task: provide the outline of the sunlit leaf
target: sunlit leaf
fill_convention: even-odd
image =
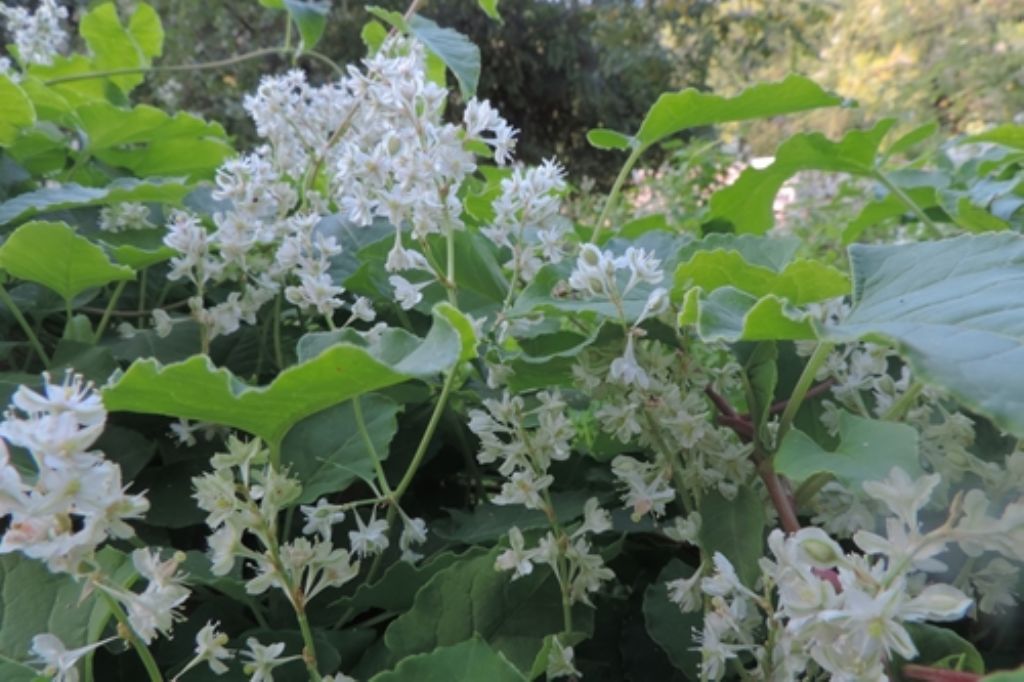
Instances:
[[[68,302],[83,291],[116,281],[131,280],[135,278],[135,273],[131,268],[113,264],[100,247],[79,235],[65,223],[59,222],[32,221],[21,226],[10,235],[0,248],[0,268],[15,278],[40,284],[59,294]]]
[[[0,74],[0,146],[7,147],[13,143],[20,129],[32,125],[36,119],[36,114],[32,103],[24,91],[7,76]]]

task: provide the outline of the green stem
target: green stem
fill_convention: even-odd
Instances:
[[[282,297],[279,293],[275,300],[273,319],[273,348],[275,361],[280,372],[284,369],[284,361],[281,336],[281,319]]]
[[[809,389],[813,383],[817,372],[827,359],[836,344],[829,342],[820,342],[807,362],[790,397],[782,414],[776,441],[776,448],[780,444],[788,431]]]
[[[99,590],[115,618],[122,627],[121,628],[143,663],[151,682],[163,682],[163,678],[153,657],[147,646],[133,630],[128,622],[127,616],[116,599],[101,589]]]
[[[889,190],[893,194],[899,198],[920,220],[934,230],[938,232],[938,227],[927,215],[924,210],[899,187],[888,178],[883,171],[876,169],[873,173],[873,177]]]
[[[391,490],[389,485],[378,454],[366,426],[361,406],[360,396],[356,396],[352,402],[354,415],[358,429],[374,465],[378,480],[385,496],[391,496]]]
[[[399,484],[394,490],[392,497],[393,505],[397,503],[409,487],[425,455],[431,440],[446,406],[450,395],[454,387],[458,366],[451,368],[447,374],[441,392],[416,451],[409,466]]]
[[[303,658],[310,676],[311,682],[321,682],[322,679],[318,671],[315,644],[308,618],[303,608],[296,607],[296,614],[304,643]]]
[[[119,298],[127,284],[127,280],[122,280],[116,286],[111,296],[101,319],[94,334],[93,344],[97,344],[100,341],[105,330],[109,323],[113,311]]]
[[[882,415],[881,419],[885,421],[899,421],[913,405],[924,388],[924,384],[916,380],[901,397],[891,405],[887,411]]]
[[[454,232],[453,226],[449,224],[447,232],[447,265],[446,274],[448,285],[448,295],[449,301],[453,306],[458,307],[455,277],[455,255]]]
[[[104,78],[113,76],[146,73],[162,73],[185,72],[222,68],[258,58],[291,52],[291,50],[281,47],[268,47],[218,60],[190,64],[123,68],[96,71],[57,77],[44,81],[44,85],[48,86],[62,83]]]
[[[623,185],[630,172],[643,152],[645,151],[646,147],[638,145],[633,147],[616,178],[592,233],[590,242],[596,243],[601,230],[620,194]]]
[[[49,368],[50,364],[50,360],[37,336],[16,304],[1,283],[0,286],[0,299],[8,308],[26,336],[38,356],[43,364],[44,368]]]
[[[146,290],[148,285],[147,273],[148,275],[148,269],[143,269],[141,272],[139,292],[138,311],[141,316],[145,311]]]

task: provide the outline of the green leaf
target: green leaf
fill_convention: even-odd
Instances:
[[[361,38],[364,44],[367,48],[367,55],[371,56],[377,52],[387,37],[387,29],[378,21],[373,20],[366,23],[363,27],[360,33]]]
[[[986,676],[981,679],[981,682],[1024,682],[1024,668],[1013,671],[1000,671]]]
[[[629,148],[633,139],[626,135],[610,129],[598,128],[587,131],[587,140],[594,148],[605,150],[625,150]]]
[[[918,650],[918,655],[912,662],[916,664],[942,667],[948,669],[952,668],[967,673],[983,674],[985,670],[984,660],[975,647],[950,629],[926,623],[906,623],[905,626]],[[895,669],[900,670],[907,661],[898,656]],[[954,666],[944,665],[956,661]],[[900,679],[907,679],[905,675]]]
[[[800,483],[819,473],[830,473],[851,489],[859,490],[864,481],[884,479],[893,467],[900,467],[914,478],[921,474],[917,431],[908,425],[865,418],[842,411],[839,420],[839,445],[831,452],[823,448],[807,435],[796,429],[789,430],[773,459],[774,469],[796,483]]]
[[[709,220],[719,219],[731,222],[737,233],[763,234],[774,225],[773,201],[782,184],[801,170],[819,170],[846,173],[861,176],[874,175],[875,158],[882,140],[895,122],[887,118],[866,131],[855,130],[848,133],[839,141],[835,142],[818,133],[793,135],[777,149],[773,163],[762,169],[747,168],[734,183],[716,192],[710,200]]]
[[[710,341],[725,341],[804,340],[817,338],[808,314],[792,307],[784,300],[774,295],[769,295],[759,298],[730,286],[716,289],[706,296],[701,288],[692,288],[687,291],[678,321],[680,325],[693,324],[702,339]]]
[[[166,230],[161,228],[154,229],[132,230],[115,233],[105,232],[97,235],[99,240],[109,251],[118,262],[138,270],[144,269],[153,265],[167,260],[176,255],[177,251],[165,245],[162,240],[166,234]]]
[[[164,178],[139,179],[133,178],[117,178],[105,187],[87,187],[73,183],[67,183],[57,187],[48,187],[21,194],[0,205],[0,224],[8,224],[29,218],[37,214],[91,206],[109,205],[124,202],[152,202],[179,205],[192,189],[180,179]]]
[[[962,141],[966,143],[990,142],[1018,149],[1024,150],[1024,126],[1016,124],[1007,123],[996,127],[983,133],[967,137]]]
[[[307,50],[312,50],[319,41],[325,29],[327,16],[330,10],[330,2],[323,0],[283,0],[284,6],[297,27],[302,38],[302,47]]]
[[[89,289],[116,281],[134,280],[135,274],[131,268],[113,264],[100,247],[81,236],[63,222],[32,221],[21,226],[0,246],[0,268],[16,278],[40,284],[56,292],[69,302],[77,295]]]
[[[495,542],[506,535],[510,527],[515,526],[524,531],[549,527],[548,517],[541,511],[528,509],[518,505],[497,505],[484,503],[471,510],[449,509],[449,519],[443,519],[432,524],[432,531],[440,538],[469,545],[475,545]],[[564,524],[579,518],[587,498],[591,496],[587,491],[568,491],[552,493],[552,500],[558,522]]]
[[[171,116],[159,109],[142,104],[131,109],[117,107],[107,102],[97,102],[80,107],[78,111],[82,126],[88,137],[88,151],[104,163],[132,170],[137,176],[160,175],[186,175],[194,179],[210,179],[223,160],[234,154],[221,124],[207,122],[191,114],[180,112]]]
[[[865,204],[856,217],[846,225],[842,233],[843,243],[847,245],[857,240],[865,230],[881,222],[906,215],[912,213],[912,209],[897,195],[891,193],[882,198]],[[938,196],[935,187],[929,186],[903,189],[905,193],[922,209],[927,209],[938,204]]]
[[[394,28],[403,33],[410,33],[409,25],[406,21],[401,12],[386,9],[378,6],[368,5],[365,8],[368,13],[380,19]]]
[[[434,325],[426,338],[421,340],[396,330],[384,334],[378,343],[370,345],[354,334],[347,336],[347,342],[331,343],[336,337],[320,336],[321,345],[298,364],[284,370],[267,386],[252,388],[224,369],[217,369],[206,355],[199,355],[182,362],[164,366],[151,359],[138,360],[112,384],[103,389],[104,402],[108,410],[157,414],[211,422],[237,428],[262,438],[273,446],[279,446],[289,429],[304,418],[359,395],[402,382],[412,377],[441,373],[474,354],[476,341],[470,322],[450,305],[440,304],[434,308]]]
[[[465,641],[451,646],[441,646],[431,652],[405,657],[393,671],[381,673],[371,678],[371,682],[449,682],[453,680],[484,680],[496,682],[526,682],[526,678],[500,653],[495,650],[477,635]]]
[[[921,243],[886,246],[853,245],[849,250],[854,283],[853,306],[850,314],[841,324],[825,326],[820,332],[824,339],[843,342],[858,339],[893,343],[907,359],[915,376],[924,381],[942,386],[967,407],[991,418],[1001,428],[1019,437],[1024,436],[1024,386],[1019,379],[1024,373],[1024,301],[1019,294],[1024,286],[1024,238],[1015,234],[997,233]]]
[[[13,143],[20,129],[34,124],[36,120],[36,114],[34,106],[24,90],[12,81],[8,76],[0,74],[0,147],[8,147]]]
[[[431,651],[438,647],[459,643],[479,635],[521,670],[529,670],[546,635],[560,632],[563,627],[560,591],[551,571],[538,571],[513,581],[508,573],[495,570],[494,562],[501,549],[496,548],[486,554],[454,564],[436,574],[418,591],[412,608],[392,622],[385,632],[385,642],[395,659]],[[577,607],[574,612],[577,629],[588,629],[592,612],[589,608]]]
[[[773,342],[760,342],[755,344],[739,344],[734,349],[742,359],[747,397],[748,409],[752,417],[754,426],[758,431],[759,442],[770,442],[770,436],[768,432],[768,421],[778,382],[778,346]]]
[[[692,88],[661,95],[645,116],[636,137],[640,144],[646,148],[669,136],[686,129],[720,123],[770,117],[841,104],[841,98],[824,90],[812,81],[800,75],[791,75],[782,81],[756,85],[731,98],[702,92]]]
[[[933,135],[939,130],[939,125],[937,121],[932,121],[915,128],[902,135],[887,148],[885,152],[885,157],[889,157],[897,154],[905,153]]]
[[[121,23],[114,4],[109,2],[94,7],[83,16],[79,25],[79,31],[93,55],[93,65],[95,70],[104,71],[148,66],[149,60],[133,36]],[[144,77],[141,73],[116,75],[107,77],[126,94],[142,82]],[[152,35],[146,35],[147,39],[152,39]],[[148,47],[153,47],[151,42]]]
[[[746,586],[753,588],[760,574],[758,561],[762,554],[765,519],[763,504],[758,494],[748,486],[742,486],[733,499],[728,499],[715,490],[706,492],[700,503],[702,523],[699,534],[701,546],[709,557],[719,551],[733,564],[739,577]]]
[[[458,81],[463,98],[467,100],[475,95],[480,75],[481,67],[480,50],[467,37],[451,28],[443,28],[430,19],[414,14],[408,21],[409,32],[419,40],[432,52],[439,56]]]
[[[498,9],[499,0],[478,0],[478,6],[484,11],[487,16],[496,21],[502,21],[502,19]]]
[[[793,261],[780,271],[748,263],[738,251],[713,250],[698,251],[689,261],[683,263],[677,268],[672,293],[674,299],[680,300],[689,288],[696,286],[709,291],[725,286],[729,286],[759,298],[770,294],[787,299],[792,303],[798,305],[825,300],[850,293],[849,279],[843,272],[818,261],[803,259]]]
[[[150,59],[162,55],[164,40],[164,32],[158,13],[148,4],[143,2],[138,4],[135,11],[130,18],[128,30],[144,55]]]
[[[283,0],[258,0],[259,4],[265,7],[272,9],[284,9],[284,5]]]
[[[643,601],[643,611],[646,630],[651,639],[663,650],[673,665],[691,679],[697,679],[701,656],[697,644],[693,639],[692,633],[701,628],[703,620],[701,612],[683,613],[677,605],[669,600],[666,582],[681,578],[690,578],[695,570],[678,559],[672,559],[661,571],[655,581],[645,589]]]
[[[0,654],[0,678],[6,682],[47,682],[50,678],[39,675],[38,671],[26,664],[7,658],[4,654]]]
[[[683,246],[679,254],[680,263],[691,260],[700,251],[726,250],[738,252],[747,263],[780,272],[793,260],[801,245],[801,240],[796,237],[769,237],[750,234],[712,233],[699,240],[695,240]]]
[[[289,430],[282,444],[282,464],[288,467],[291,474],[304,483],[300,503],[313,503],[319,496],[345,490],[356,479],[375,481],[375,468],[357,424],[352,401],[347,401],[306,418]],[[382,460],[387,459],[390,443],[398,428],[396,416],[402,407],[388,398],[377,394],[368,394],[359,398],[365,426],[378,457]]]

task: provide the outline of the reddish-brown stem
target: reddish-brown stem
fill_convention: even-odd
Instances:
[[[830,390],[835,383],[835,379],[831,377],[815,385],[808,390],[803,399],[807,400],[823,394]],[[789,403],[788,399],[784,399],[776,402],[770,408],[770,412],[774,414],[783,412]]]
[[[903,666],[903,674],[907,679],[916,680],[923,682],[977,682],[982,679],[982,676],[977,674],[951,670],[911,664]]]
[[[791,534],[800,530],[801,526],[796,515],[793,499],[772,467],[770,460],[762,457],[755,457],[758,472],[768,491],[771,501],[779,516],[779,520],[782,527],[786,532]]]
[[[711,384],[708,384],[704,389],[706,394],[711,400],[719,411],[724,415],[729,416],[736,416],[737,414],[735,410],[728,401],[714,390]]]

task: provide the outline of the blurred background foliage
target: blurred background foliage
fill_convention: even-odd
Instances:
[[[973,132],[994,123],[1012,120],[1024,112],[1024,5],[1017,0],[930,0],[923,2],[873,0],[500,0],[503,23],[492,22],[471,0],[427,0],[421,12],[468,35],[482,49],[483,67],[480,95],[491,99],[520,131],[520,157],[530,163],[555,154],[567,167],[575,181],[590,177],[605,187],[621,162],[619,155],[591,150],[584,137],[587,129],[599,126],[634,131],[649,105],[663,91],[689,87],[731,94],[751,84],[800,71],[858,102],[858,107],[815,113],[810,124],[831,135],[882,116],[895,116],[908,125],[935,119],[947,133]],[[201,3],[172,0],[150,0],[163,18],[169,35],[195,37],[168,43],[162,64],[213,60],[282,41],[285,13],[266,10],[255,0],[213,0]],[[242,96],[254,88],[263,72],[288,68],[287,60],[269,57],[220,70],[191,73],[186,77],[157,74],[148,81],[148,95],[160,103],[219,117],[244,146],[254,135],[241,107]],[[331,19],[319,49],[339,63],[354,61],[365,53],[359,30],[369,18],[363,2],[332,0]],[[794,123],[775,121],[742,128],[745,152],[769,155]],[[405,0],[378,0],[380,6],[401,11]],[[302,64],[324,79],[331,75],[321,64]],[[645,161],[651,166],[665,159],[654,154]]]

